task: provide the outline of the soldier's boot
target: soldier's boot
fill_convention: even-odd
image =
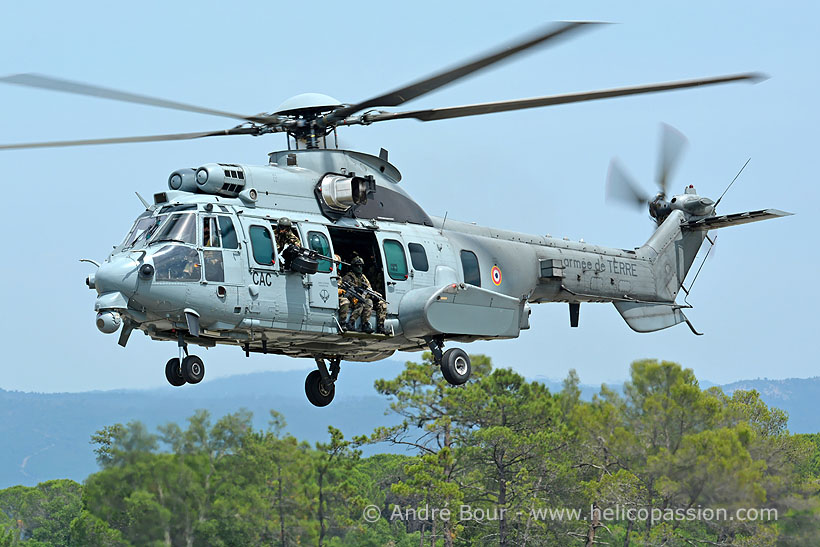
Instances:
[[[355,331],[355,324],[357,320],[361,314],[361,310],[354,308],[345,327],[349,331]]]
[[[373,330],[370,323],[371,310],[366,307],[362,310],[361,317],[361,331],[368,334],[372,334]]]
[[[379,320],[381,321],[377,321],[376,332],[378,334],[384,335],[388,335],[389,334],[385,327],[384,320]]]
[[[340,317],[338,318],[339,324],[342,330],[343,331],[350,330],[346,327],[348,322],[347,320],[348,310],[349,306],[341,305],[338,312]]]

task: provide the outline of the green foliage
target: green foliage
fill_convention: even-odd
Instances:
[[[488,357],[472,356],[474,375],[465,386],[449,387],[427,353],[421,363],[411,363],[395,378],[376,381],[376,390],[390,399],[390,410],[403,420],[395,427],[377,429],[371,436],[350,440],[330,426],[327,441],[311,446],[284,432],[285,419],[273,410],[266,431],[252,431],[250,413],[244,410],[213,420],[207,410],[196,411],[185,428],[170,423],[151,433],[141,423],[115,424],[98,431],[92,439],[101,469],[80,485],[68,480],[49,481],[32,488],[19,486],[0,491],[0,546],[244,545],[411,546],[608,544],[613,545],[713,545],[762,546],[815,544],[820,516],[820,434],[790,435],[785,412],[764,405],[756,391],[735,391],[730,397],[717,389],[701,390],[692,371],[670,362],[635,361],[622,395],[603,386],[591,402],[582,400],[577,373],[571,370],[559,394],[508,369],[493,369]],[[742,508],[777,510],[777,520],[682,518],[689,511],[735,511]],[[407,454],[380,454],[362,459],[360,444],[385,443],[408,448]],[[378,509],[382,516],[369,523],[362,511]]]

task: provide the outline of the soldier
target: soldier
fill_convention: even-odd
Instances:
[[[275,232],[275,240],[278,252],[282,260],[282,265],[283,269],[290,269],[290,261],[292,257],[292,253],[284,253],[286,247],[289,245],[295,248],[301,248],[301,243],[297,235],[292,232],[292,222],[288,217],[283,217],[278,220]]]
[[[351,299],[356,297],[340,294],[340,304],[339,313],[341,322],[344,330],[355,330],[355,323],[357,318],[361,317],[361,331],[369,334],[373,332],[369,322],[373,306],[370,298],[355,299],[354,307],[346,323],[343,322],[347,314]],[[367,278],[363,273],[364,260],[357,256],[352,260],[351,269],[342,279],[342,283],[348,283],[356,288],[364,287],[370,290],[371,286]]]
[[[387,335],[388,333],[385,327],[385,323],[387,311],[387,302],[382,299],[374,299],[374,310],[376,314],[377,321],[376,332],[378,334]]]

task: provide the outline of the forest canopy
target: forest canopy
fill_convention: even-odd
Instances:
[[[151,432],[139,421],[103,427],[90,440],[101,469],[81,483],[57,479],[31,487],[17,486],[0,491],[0,546],[255,545],[380,546],[451,545],[797,545],[814,543],[820,519],[820,437],[788,433],[786,413],[766,405],[755,391],[736,391],[729,396],[717,388],[702,390],[692,371],[672,362],[636,361],[621,394],[604,387],[590,401],[581,400],[578,376],[572,370],[557,393],[508,369],[494,369],[486,356],[472,355],[473,375],[467,385],[451,387],[426,355],[421,363],[408,362],[398,377],[376,381],[375,389],[387,399],[400,424],[376,429],[371,435],[347,439],[338,428],[328,428],[326,441],[311,445],[286,432],[285,417],[272,409],[267,429],[253,430],[250,413],[244,410],[216,418],[203,409],[188,418],[185,427],[170,423]],[[362,457],[362,446],[388,447],[394,452]]]

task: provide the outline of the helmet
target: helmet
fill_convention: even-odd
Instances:
[[[360,256],[355,256],[351,262],[351,268],[354,273],[358,274],[362,274],[363,271],[364,261]]]
[[[290,229],[292,226],[292,222],[289,218],[285,217],[283,217],[278,220],[277,225],[277,229]]]

